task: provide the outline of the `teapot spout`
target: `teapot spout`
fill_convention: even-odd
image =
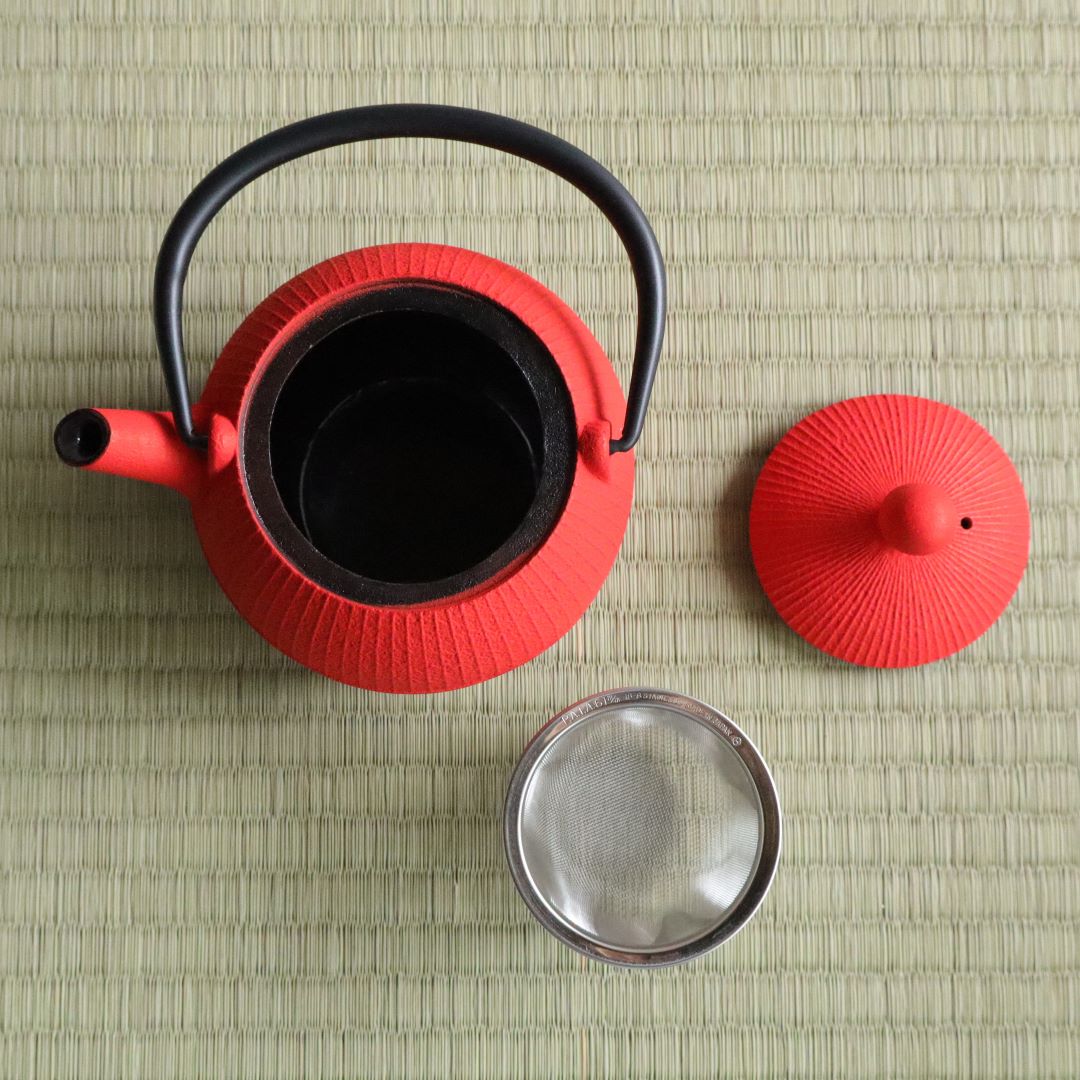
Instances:
[[[134,410],[104,410],[83,408],[70,413],[59,422],[54,433],[54,445],[59,456],[66,464],[91,471],[114,474],[170,487],[190,498],[197,493],[207,473],[207,457],[187,446],[178,436],[171,413]]]

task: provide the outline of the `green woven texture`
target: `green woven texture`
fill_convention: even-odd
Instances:
[[[0,1077],[993,1077],[1074,1078],[1080,1075],[1080,14],[1074,3],[700,3],[381,0],[375,3],[7,0],[0,12],[0,618]],[[63,468],[49,445],[54,421],[76,405],[164,407],[148,307],[153,261],[168,218],[195,182],[232,148],[284,122],[343,105],[418,100],[486,107],[543,125],[585,147],[623,178],[651,216],[669,261],[672,305],[667,347],[639,456],[636,504],[620,559],[592,609],[562,642],[526,667],[481,687],[435,697],[385,697],[331,684],[276,654],[233,612],[205,567],[185,504],[172,492]],[[586,962],[544,934],[515,895],[500,848],[501,796],[524,742],[550,715],[581,696],[625,683],[672,687],[716,704],[748,731],[774,769],[785,814],[785,846],[776,882],[754,922],[721,950],[680,969],[631,973]],[[986,425],[1014,459],[1032,503],[1032,560],[1014,603],[981,641],[935,666],[897,672],[854,669],[815,651],[781,625],[758,587],[746,548],[753,479],[771,445],[801,416],[832,401],[876,390],[924,394],[956,405]],[[584,197],[533,166],[477,148],[401,142],[324,152],[257,181],[210,228],[189,277],[186,323],[196,388],[232,329],[274,286],[317,260],[370,243],[406,240],[452,243],[500,257],[541,279],[583,315],[626,379],[635,321],[631,278],[617,239]]]

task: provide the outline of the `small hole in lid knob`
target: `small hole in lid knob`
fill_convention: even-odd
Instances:
[[[971,517],[963,517],[960,522],[961,528],[968,530],[972,528],[973,523]]]

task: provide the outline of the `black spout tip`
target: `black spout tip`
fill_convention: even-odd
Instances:
[[[60,459],[70,466],[83,467],[90,465],[99,459],[109,444],[111,432],[105,416],[93,409],[80,409],[70,413],[59,422],[54,432],[54,445]]]

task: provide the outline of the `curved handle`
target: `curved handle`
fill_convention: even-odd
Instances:
[[[194,430],[182,330],[182,291],[196,243],[214,216],[233,195],[259,176],[281,164],[313,152],[346,143],[388,138],[425,137],[479,144],[529,160],[561,176],[588,196],[604,213],[626,247],[634,271],[639,308],[634,361],[623,431],[610,445],[611,453],[629,451],[640,437],[661,350],[666,314],[666,275],[658,243],[644,213],[622,184],[604,166],[571,144],[533,125],[483,111],[440,105],[404,104],[350,108],[302,120],[260,137],[226,158],[195,187],[180,207],[164,237],[156,265],[153,308],[158,348],[177,430],[187,444],[204,450],[208,439]]]

